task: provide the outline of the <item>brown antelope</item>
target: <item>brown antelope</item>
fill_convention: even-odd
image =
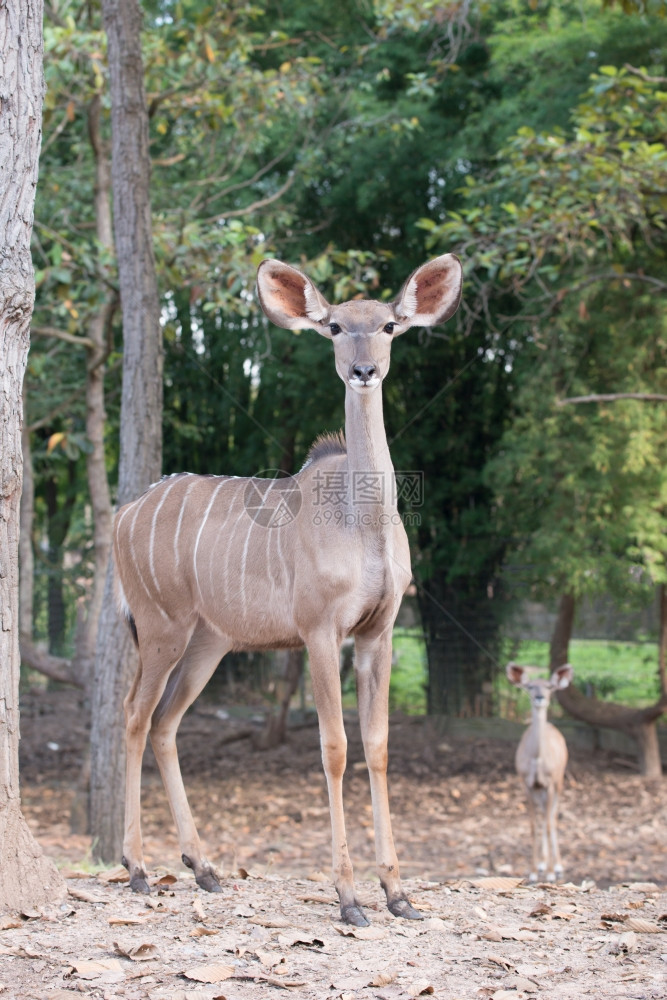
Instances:
[[[562,789],[568,754],[566,743],[562,733],[546,719],[552,691],[567,687],[572,680],[573,669],[569,663],[554,670],[549,679],[532,678],[531,674],[536,668],[524,667],[512,662],[506,666],[506,673],[511,683],[527,692],[531,703],[531,722],[521,738],[515,757],[516,769],[524,784],[531,825],[533,866],[529,877],[531,882],[546,877],[548,881],[554,881],[562,876],[563,870],[559,849],[557,831],[558,802]]]
[[[140,666],[125,702],[127,755],[124,858],[133,891],[148,892],[140,826],[140,791],[142,756],[148,732],[178,830],[182,861],[193,870],[198,884],[208,891],[221,891],[218,877],[203,854],[182,781],[175,740],[180,721],[227,651],[307,647],[329,796],[332,831],[333,876],[343,920],[363,927],[368,922],[356,897],[346,839],[342,789],[347,747],[341,705],[338,652],[345,637],[354,636],[360,724],[370,779],[378,873],[392,914],[420,919],[403,891],[392,834],[387,789],[388,696],[394,620],[411,575],[407,536],[397,510],[394,473],[384,429],[381,385],[388,372],[393,339],[413,326],[432,326],[448,319],[459,307],[462,265],[449,253],[424,264],[409,277],[397,299],[390,304],[363,299],[331,306],[305,274],[277,260],[265,260],[258,269],[257,288],[264,314],[276,325],[292,330],[312,329],[332,341],[336,370],[345,386],[345,436],[319,438],[299,474],[286,480],[179,474],[164,479],[117,513],[114,536],[119,602],[138,643]],[[307,372],[303,391],[313,375]]]

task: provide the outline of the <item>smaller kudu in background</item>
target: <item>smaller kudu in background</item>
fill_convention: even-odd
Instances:
[[[558,805],[568,758],[566,742],[560,731],[546,719],[552,691],[567,687],[573,678],[573,667],[567,664],[555,669],[549,679],[534,678],[532,674],[537,668],[525,667],[512,662],[505,669],[510,683],[527,691],[531,702],[531,722],[521,739],[516,752],[515,763],[517,772],[524,783],[531,825],[533,858],[530,878],[533,882],[546,877],[547,881],[554,881],[562,876],[563,870],[558,844],[557,827]]]

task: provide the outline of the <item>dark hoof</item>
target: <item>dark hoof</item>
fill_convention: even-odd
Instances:
[[[205,872],[196,878],[197,884],[205,891],[214,893],[223,892],[219,881],[216,875],[211,872]]]
[[[346,906],[341,906],[341,917],[343,922],[349,924],[359,927],[363,927],[370,926],[370,922],[366,917],[361,907],[358,904],[354,903]]]
[[[146,872],[141,869],[132,874],[130,865],[124,855],[120,861],[130,874],[130,887],[133,892],[149,895],[150,893],[150,889],[148,885]]]
[[[150,889],[148,885],[146,877],[144,873],[139,873],[131,877],[130,882],[130,887],[133,892],[148,895],[150,894]]]
[[[388,902],[388,907],[391,913],[398,917],[414,920],[421,920],[425,918],[419,911],[414,908],[407,898],[403,897]]]

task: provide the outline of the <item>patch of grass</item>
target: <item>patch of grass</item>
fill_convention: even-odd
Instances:
[[[658,648],[656,642],[623,642],[600,640],[573,640],[570,645],[570,660],[574,668],[574,682],[586,693],[602,699],[633,707],[643,707],[656,701],[659,695],[658,672]],[[390,711],[400,710],[410,714],[425,714],[427,709],[427,692],[428,672],[425,642],[419,629],[396,628],[393,635],[393,663],[390,687]],[[504,665],[510,658],[526,665],[541,667],[546,677],[549,659],[549,643],[530,640],[514,643],[507,640],[501,653],[496,687],[500,716],[523,717],[529,712],[529,698],[510,686],[504,675]],[[345,686],[344,703],[348,708],[356,705],[353,675]]]
[[[403,628],[397,628],[393,634],[393,654],[394,658],[390,686],[390,711],[401,710],[409,714],[425,714],[427,707],[426,687],[428,675],[425,643],[419,630]]]
[[[574,683],[587,694],[593,694],[602,700],[612,701],[632,707],[643,707],[656,701],[659,695],[658,672],[658,643],[646,642],[625,642],[598,640],[573,640],[570,644],[570,661],[574,669]],[[543,667],[546,675],[549,659],[549,643],[530,640],[521,642],[517,650],[514,646],[511,658],[522,664]]]

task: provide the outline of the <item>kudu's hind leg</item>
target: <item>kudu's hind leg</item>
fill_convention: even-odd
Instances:
[[[394,915],[410,919],[422,919],[422,914],[412,906],[403,889],[400,877],[399,866],[392,833],[387,783],[388,741],[388,701],[391,666],[391,630],[371,640],[356,637],[356,675],[360,724],[370,782],[374,824],[377,868],[381,883],[386,895],[388,908]]]
[[[193,635],[186,651],[170,677],[161,699],[153,715],[150,733],[151,742],[168,798],[172,814],[177,827],[183,863],[193,870],[198,886],[210,892],[220,892],[220,882],[211,864],[203,857],[200,841],[189,805],[181,774],[176,744],[176,734],[183,715],[208,682],[219,662],[231,646],[231,642],[211,632],[204,626],[200,626]]]
[[[559,790],[555,787],[550,790],[546,810],[546,821],[549,840],[550,854],[550,861],[548,877],[549,881],[555,881],[562,877],[564,871],[559,848],[557,829],[558,808],[559,800]]]
[[[124,703],[126,727],[126,767],[125,822],[123,846],[123,863],[130,873],[130,886],[134,892],[149,893],[144,862],[141,828],[141,776],[143,755],[153,713],[161,699],[170,674],[183,652],[187,637],[176,642],[163,635],[159,642],[143,641],[140,646],[140,661],[133,683]],[[170,661],[165,665],[165,659],[168,655]]]

